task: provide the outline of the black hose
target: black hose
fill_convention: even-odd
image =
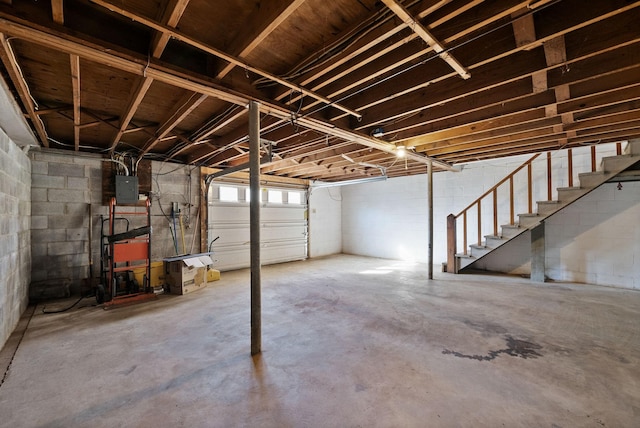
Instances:
[[[65,308],[48,311],[46,311],[46,307],[43,307],[42,312],[42,313],[46,314],[50,314],[61,313],[71,309],[77,305],[81,300],[89,296],[82,296],[71,305]]]

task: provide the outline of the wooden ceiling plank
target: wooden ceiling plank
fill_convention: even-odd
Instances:
[[[476,71],[475,78],[463,85],[440,85],[440,90],[433,90],[429,93],[430,99],[426,101],[424,92],[415,91],[403,92],[405,96],[402,103],[398,103],[392,106],[383,105],[383,101],[390,101],[393,97],[368,105],[369,111],[356,129],[365,129],[378,124],[401,118],[409,114],[413,114],[437,105],[468,97],[473,94],[480,93],[499,88],[504,85],[526,78],[531,79],[532,74],[544,70],[548,72],[564,67],[564,63],[550,68],[536,63],[540,60],[534,51],[520,53],[519,59],[507,58]],[[614,73],[628,67],[634,67],[638,65],[638,56],[635,45],[639,43],[640,39],[625,42],[617,51],[605,48],[598,52],[589,52],[567,62],[574,65],[579,64],[574,73],[564,73],[562,84],[585,79],[589,76],[599,76],[605,73]],[[499,70],[509,66],[508,74]],[[602,61],[605,57],[611,60]],[[620,52],[630,53],[625,55]]]
[[[175,127],[198,107],[207,97],[207,95],[194,93],[187,93],[176,105],[176,106],[162,125],[157,129],[155,137],[149,140],[139,155],[143,155],[147,153],[158,143],[172,131]]]
[[[15,17],[0,13],[0,33],[8,33],[34,43],[56,50],[74,54],[108,66],[139,75],[146,75],[162,82],[178,87],[214,97],[241,106],[246,106],[249,100],[255,98],[219,86],[209,81],[187,78],[170,70],[160,68],[151,62],[137,61],[125,55],[99,49],[95,46],[85,42],[78,42],[76,38],[52,29],[43,30],[34,28]],[[395,145],[321,120],[307,117],[300,117],[296,120],[300,126],[311,129],[343,139],[355,141],[363,145],[391,153],[395,153]],[[258,100],[260,104],[261,111],[278,118],[287,120],[291,117],[289,110],[266,100]],[[408,154],[417,162],[428,163],[428,159],[421,155]],[[451,166],[433,159],[433,163],[439,164],[441,168],[456,170]]]
[[[31,94],[27,83],[18,64],[9,41],[4,33],[0,33],[0,43],[3,47],[0,51],[0,57],[16,89],[29,118],[37,134],[42,145],[49,148],[49,143],[48,136],[43,123],[40,118],[35,112],[36,106]]]
[[[80,110],[81,106],[81,94],[80,71],[80,58],[76,55],[70,55],[70,64],[72,83],[73,112],[74,134],[74,145],[75,151],[79,151],[80,139],[80,134],[81,114]]]
[[[132,92],[127,105],[121,117],[119,128],[111,141],[110,153],[114,152],[122,137],[126,132],[129,125],[148,90],[153,82],[153,79],[149,77],[137,77],[137,85]]]
[[[526,88],[522,87],[524,96],[513,94],[505,87],[500,93],[492,92],[488,96],[467,98],[458,102],[449,103],[429,110],[428,114],[422,113],[402,122],[397,126],[385,126],[385,134],[394,136],[396,140],[420,139],[422,135],[428,141],[434,132],[450,129],[455,132],[460,123],[471,125],[467,128],[462,128],[460,132],[471,133],[474,129],[483,130],[478,124],[487,121],[493,124],[495,120],[496,127],[505,126],[499,122],[512,117],[514,121],[527,120],[530,111],[537,111],[543,106],[542,114],[549,116],[554,116],[558,114],[554,91],[530,94],[526,93]],[[640,66],[626,69],[614,74],[605,73],[596,79],[572,82],[571,91],[579,96],[590,96],[608,91],[621,85],[626,86],[636,82]],[[504,98],[492,96],[506,92]]]
[[[368,115],[370,119],[364,118],[361,125],[356,129],[361,129],[380,123],[391,120],[404,114],[408,114],[415,110],[408,109],[401,113],[401,108],[395,108],[399,113],[387,114],[383,113],[392,110],[380,105],[402,96],[406,99],[408,95],[417,95],[418,91],[422,90],[427,87],[455,75],[452,74],[418,84],[413,83],[414,79],[408,78],[404,80],[406,83],[403,89],[394,88],[385,94],[383,86],[378,86],[375,91],[366,96],[362,95],[348,103],[359,111],[369,110]],[[581,21],[579,15],[567,22],[567,27],[563,28],[552,34],[537,40],[536,44],[541,44],[558,37],[618,15],[630,10],[640,5],[640,1],[633,4]],[[488,58],[466,67],[473,71],[492,63],[497,70],[510,70],[516,65],[511,57],[514,53],[519,52],[521,57],[526,57],[531,52],[525,52],[525,47],[507,50],[497,55],[493,54]],[[488,83],[483,84],[472,79],[468,85],[478,90],[486,90],[496,86]],[[504,77],[504,71],[494,77],[494,83],[507,82],[512,80],[511,76]],[[545,68],[531,63],[530,71],[525,74],[530,75]],[[589,54],[583,54],[578,58],[572,58],[567,64],[586,58]],[[335,121],[344,115],[338,115],[331,119]],[[396,105],[413,105],[405,102]],[[518,78],[524,77],[525,73],[515,77]],[[605,50],[600,48],[599,53]],[[615,45],[610,48],[620,47]],[[503,64],[499,66],[501,59]]]
[[[198,49],[244,69],[287,87],[303,93],[304,95],[312,97],[357,118],[361,117],[360,113],[351,109],[345,107],[321,95],[279,77],[269,72],[260,69],[249,64],[241,58],[236,57],[206,44],[198,41],[172,28],[147,18],[118,6],[109,1],[101,0],[92,0],[94,3],[135,21],[150,28],[164,33],[180,41]]]
[[[293,13],[307,0],[291,0],[285,6],[270,13],[265,13],[262,9],[255,8],[253,14],[245,23],[246,34],[244,38],[237,38],[233,41],[237,44],[228,49],[235,54],[239,58],[245,58],[263,41]],[[237,64],[229,63],[217,74],[217,78],[221,79],[225,77]],[[268,2],[267,7],[276,2]]]
[[[188,5],[190,0],[171,0],[166,7],[160,20],[160,21],[168,26],[175,28],[177,25]],[[167,44],[170,39],[170,35],[163,32],[155,32],[151,45],[152,50],[151,51],[154,58],[160,58],[165,49]]]
[[[328,97],[337,98],[348,91],[357,87],[386,73],[410,63],[417,58],[423,57],[433,51],[431,47],[412,54],[402,53],[398,55],[398,60],[373,72],[369,69],[362,77],[354,78],[357,69],[379,57],[379,52],[386,53],[405,46],[409,39],[404,39],[392,45],[381,47],[372,52],[367,53],[365,58],[347,70],[342,70],[340,77],[346,76],[350,78],[349,83],[340,82],[340,87],[335,90],[329,92]],[[504,2],[504,8],[498,13],[489,13],[487,17],[446,38],[443,43],[450,44],[505,17],[518,10],[528,6],[528,1],[516,3],[510,2]],[[427,28],[432,29],[470,9],[482,1],[475,1],[457,9],[445,19],[438,20],[431,23]],[[321,83],[311,88],[317,90],[336,79],[332,76]],[[313,103],[304,107],[305,111],[319,103]],[[552,0],[546,0],[542,3],[547,3]],[[345,116],[340,114],[336,119]]]

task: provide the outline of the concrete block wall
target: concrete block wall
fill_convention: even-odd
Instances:
[[[331,188],[324,188],[312,189],[309,198],[308,215],[309,227],[309,257],[319,257],[334,254],[338,254],[342,252],[342,236],[343,232],[342,223],[342,194],[341,187],[335,187]]]
[[[102,206],[102,177],[103,157],[98,155],[72,153],[68,151],[42,149],[31,153],[33,167],[32,178],[32,215],[31,220],[33,265],[30,295],[34,299],[43,299],[79,293],[92,272],[94,278],[100,278],[100,236],[103,219],[108,219],[108,206]],[[163,210],[170,216],[170,202],[179,202],[185,218],[185,240],[190,247],[194,233],[196,234],[195,252],[199,252],[199,223],[196,219],[199,203],[198,170],[181,166],[152,162],[152,262],[175,254],[173,242]],[[131,216],[131,229],[147,221],[143,216]],[[89,225],[91,225],[91,246],[89,242]],[[105,234],[109,223],[104,220]],[[182,241],[178,225],[180,247]],[[92,259],[88,256],[91,247]],[[135,208],[141,213],[145,209]],[[188,204],[189,195],[193,201]]]
[[[31,152],[32,164],[32,214],[31,218],[33,267],[30,297],[34,300],[68,296],[80,291],[83,280],[89,278],[90,265],[89,252],[89,226],[93,226],[93,241],[91,245],[94,259],[94,274],[97,275],[99,267],[99,215],[107,213],[107,209],[101,206],[101,174],[102,162],[100,157],[83,154],[72,154],[63,151],[42,149]],[[89,217],[90,207],[92,215],[91,222]]]
[[[181,166],[174,164],[158,162],[153,161],[152,166],[152,226],[153,230],[152,239],[152,261],[160,261],[164,258],[177,255],[172,235],[173,223],[171,216],[171,202],[177,202],[183,218],[183,227],[181,228],[177,218],[176,221],[178,254],[201,252],[200,247],[200,223],[199,210],[201,195],[200,197],[199,169],[192,166]],[[183,230],[184,232],[184,243],[187,249],[183,249]]]
[[[29,159],[17,145],[11,141],[4,132],[0,129],[0,350],[17,324],[28,303],[28,292],[31,274],[31,253],[30,244],[31,240],[29,218],[31,211],[31,163]]]

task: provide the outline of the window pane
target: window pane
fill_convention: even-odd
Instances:
[[[288,203],[291,204],[301,204],[301,193],[299,192],[288,192]]]
[[[268,202],[271,203],[282,203],[282,192],[278,190],[269,190],[268,193]]]
[[[220,197],[220,201],[231,202],[237,202],[238,200],[238,193],[237,188],[234,187],[220,186],[219,191]]]

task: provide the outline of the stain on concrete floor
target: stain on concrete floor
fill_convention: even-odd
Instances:
[[[507,347],[503,349],[490,351],[485,355],[470,355],[446,349],[441,352],[446,355],[452,355],[459,358],[463,358],[481,361],[492,361],[502,354],[525,359],[536,358],[543,356],[537,351],[543,347],[535,343],[514,338],[510,336],[506,336],[506,343]]]

